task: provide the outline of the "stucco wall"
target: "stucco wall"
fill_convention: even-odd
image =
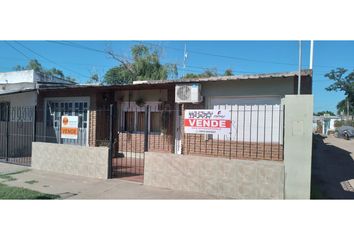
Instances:
[[[285,106],[285,115],[284,146],[285,181],[285,199],[310,199],[311,179],[311,168],[312,146],[312,126],[313,104],[313,95],[288,95],[281,101]]]
[[[33,92],[27,92],[15,94],[4,95],[0,95],[0,102],[6,101],[4,102],[10,102],[10,107],[19,107],[36,106],[36,102],[37,94],[34,90]]]
[[[0,73],[0,83],[16,83],[29,82],[33,82],[34,80],[34,71],[32,70],[24,70],[26,71],[22,71],[4,72]]]
[[[283,96],[287,94],[294,94],[294,80],[291,78],[276,78],[274,79],[262,79],[248,80],[230,81],[226,81],[221,84],[219,82],[215,82],[203,83],[202,88],[202,95],[206,97],[219,96],[239,96],[237,97],[246,96]]]
[[[36,169],[49,171],[73,175],[81,176],[104,179],[107,179],[108,175],[108,147],[85,147],[68,145],[37,142],[32,142],[32,168]]]
[[[147,185],[185,191],[198,192],[225,198],[250,199],[283,199],[284,167],[283,162],[266,161],[260,160],[256,161],[250,160],[233,160],[217,158],[163,153],[145,152],[145,161],[144,184]]]

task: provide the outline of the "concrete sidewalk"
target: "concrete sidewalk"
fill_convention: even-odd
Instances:
[[[22,187],[44,193],[60,195],[64,199],[215,199],[216,197],[197,193],[183,192],[160,188],[145,186],[141,184],[117,179],[103,180],[61,174],[44,171],[36,170],[29,168],[10,164],[0,163],[0,174],[16,173],[14,175],[10,175],[15,179],[10,182],[0,178],[0,182],[10,186]]]

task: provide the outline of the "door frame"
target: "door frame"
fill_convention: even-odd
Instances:
[[[88,96],[84,96],[80,97],[53,97],[45,98],[44,101],[44,122],[44,134],[46,137],[46,132],[47,128],[46,124],[47,116],[47,105],[48,101],[60,101],[64,102],[77,101],[86,101],[87,103],[87,125],[86,134],[87,136],[85,145],[88,146],[89,146],[89,141],[90,135],[89,137],[90,121],[90,97]]]

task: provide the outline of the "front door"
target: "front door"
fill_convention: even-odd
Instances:
[[[77,100],[47,100],[46,119],[46,141],[50,142],[54,142],[64,144],[80,145],[83,146],[88,145],[88,105],[89,105],[88,101],[82,100],[77,99]],[[78,139],[65,139],[61,138],[60,132],[61,128],[61,120],[62,116],[79,116],[78,129]]]

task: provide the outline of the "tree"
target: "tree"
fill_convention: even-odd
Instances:
[[[199,74],[190,73],[186,74],[183,78],[187,79],[196,78],[204,78],[213,77],[218,75],[216,70],[214,69],[206,69],[205,71]]]
[[[233,76],[234,74],[233,75],[233,70],[231,69],[226,69],[224,75],[225,76]]]
[[[90,83],[93,84],[91,83],[98,84],[100,81],[99,77],[97,73],[94,74],[93,73],[88,81],[88,83]]]
[[[43,72],[44,69],[43,68],[41,64],[40,64],[38,60],[34,59],[30,60],[29,61],[26,68],[28,70],[34,70],[38,72]]]
[[[58,69],[54,68],[51,69],[43,71],[46,73],[46,74],[60,78],[64,78],[65,77],[62,71]]]
[[[60,78],[65,79],[69,81],[76,82],[76,79],[72,77],[68,76],[64,76],[66,75],[60,70],[56,68],[47,69],[42,66],[40,62],[36,59],[31,59],[27,64],[25,67],[20,65],[16,65],[14,68],[15,71],[28,70],[34,70],[34,71],[42,73],[48,76],[51,76]]]
[[[112,51],[108,51],[108,53],[111,57],[119,62],[119,65],[108,70],[104,77],[104,82],[108,84],[122,84],[131,83],[137,80],[161,80],[166,79],[173,78],[177,76],[177,68],[175,64],[161,64],[160,60],[160,56],[157,50],[151,49],[142,44],[138,44],[131,48],[131,53],[132,57],[131,60],[127,58],[119,56]]]
[[[354,70],[350,73],[346,74],[349,70],[342,68],[337,68],[336,70],[332,70],[324,76],[331,80],[335,82],[326,88],[327,91],[343,91],[346,97],[345,99],[338,103],[337,108],[338,112],[342,111],[347,112],[347,103],[348,101],[350,111],[349,114],[354,114]]]
[[[329,110],[325,111],[321,111],[313,114],[315,115],[313,116],[323,116],[325,114],[329,114],[331,116],[335,116],[335,114],[331,111],[327,111]]]

